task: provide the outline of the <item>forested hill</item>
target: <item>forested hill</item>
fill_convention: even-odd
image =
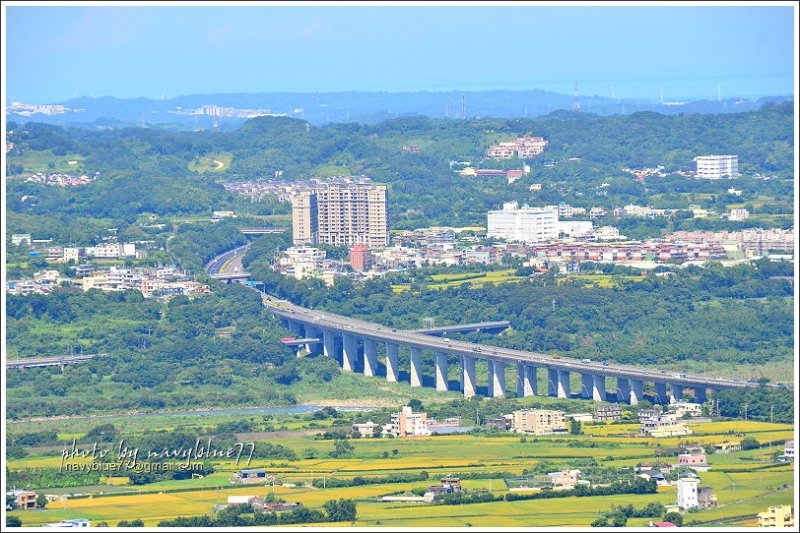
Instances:
[[[57,242],[85,245],[108,227],[123,229],[146,217],[209,216],[213,210],[234,210],[243,215],[289,214],[289,205],[268,196],[253,204],[249,198],[228,193],[221,183],[228,181],[273,179],[279,172],[283,180],[301,180],[316,176],[364,174],[389,186],[391,229],[410,229],[435,225],[460,226],[485,226],[486,212],[512,200],[538,205],[565,203],[578,207],[611,209],[631,204],[685,210],[692,205],[723,213],[729,204],[745,205],[752,213],[770,216],[738,223],[737,228],[752,226],[788,227],[793,224],[793,171],[794,114],[792,102],[737,114],[668,116],[652,112],[603,117],[584,112],[558,111],[539,118],[456,120],[416,117],[400,118],[372,125],[334,124],[316,127],[305,121],[284,117],[259,117],[230,132],[176,132],[139,127],[96,131],[34,123],[8,123],[7,233],[32,233],[34,238],[54,238]],[[712,154],[737,154],[742,177],[734,183],[742,196],[731,196],[729,180],[694,180],[674,173],[691,169],[694,156]],[[528,134],[544,137],[549,142],[543,155],[527,160],[488,161],[482,158],[489,146]],[[479,168],[518,168],[527,163],[532,171],[513,184],[499,178],[464,178],[455,171],[467,162]],[[26,180],[34,172],[82,172],[98,179],[79,187],[50,187]],[[665,220],[647,231],[658,234],[675,229],[727,229],[727,221],[687,218],[667,226]],[[622,169],[660,166],[669,176],[640,181]],[[637,237],[636,228],[626,228],[628,236]],[[534,182],[543,185],[540,191],[530,191]]]
[[[339,122],[373,123],[409,115],[456,119],[486,117],[539,117],[557,110],[573,110],[574,95],[541,90],[510,91],[506,90],[394,92],[347,91],[343,92],[194,94],[165,99],[103,97],[99,98],[81,97],[57,103],[67,108],[65,114],[37,115],[37,120],[51,124],[92,126],[107,125],[145,125],[190,130],[200,128],[214,129],[214,117],[207,113],[199,115],[195,112],[206,106],[273,114],[306,120],[315,125]],[[579,96],[579,105],[583,111],[600,115],[630,114],[641,111],[653,111],[670,115],[693,113],[716,114],[743,112],[758,109],[766,102],[781,103],[792,99],[787,96],[766,96],[755,100],[738,97],[663,103],[654,95],[651,99],[622,99],[594,94]],[[227,113],[216,121],[216,128],[230,131],[239,127],[246,119]],[[9,120],[25,120],[12,105],[7,111]]]

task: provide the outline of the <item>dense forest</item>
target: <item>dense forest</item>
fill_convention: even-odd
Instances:
[[[793,178],[793,102],[778,104],[766,104],[758,111],[720,115],[662,115],[651,111],[607,117],[561,110],[539,118],[453,120],[406,117],[370,125],[339,123],[316,127],[305,121],[283,117],[255,117],[233,132],[180,132],[143,128],[108,129],[96,131],[34,123],[8,123],[7,186],[7,225],[9,233],[30,233],[36,238],[52,238],[60,244],[88,245],[96,243],[107,227],[118,228],[128,239],[148,234],[139,224],[148,217],[210,216],[213,210],[234,210],[243,215],[289,214],[289,204],[268,198],[256,203],[225,191],[223,181],[282,179],[292,181],[321,176],[364,174],[389,187],[390,229],[410,229],[437,225],[460,226],[485,225],[486,212],[512,200],[540,206],[564,202],[574,206],[611,209],[633,203],[661,208],[685,209],[692,205],[724,212],[726,203],[749,204],[751,211],[782,215],[765,223],[783,228],[792,225],[793,185],[784,179],[753,179],[757,175]],[[728,180],[693,180],[674,173],[691,169],[695,155],[737,153],[742,177],[734,183],[743,195],[732,197]],[[528,160],[486,161],[482,156],[490,145],[528,134],[544,137],[549,142],[543,155]],[[479,168],[518,168],[529,164],[531,172],[515,183],[483,177],[464,178],[454,171],[453,162],[468,162]],[[50,187],[24,180],[32,172],[58,171],[98,177],[88,185],[77,187]],[[680,229],[729,229],[727,221],[688,218],[680,221]],[[651,167],[663,166],[668,177],[640,181],[621,169]],[[199,161],[218,158],[226,163],[220,170],[200,168]],[[670,229],[662,222],[648,225],[647,230],[658,235]],[[740,222],[736,229],[766,222],[762,220]],[[542,183],[541,191],[531,192],[531,183]],[[402,149],[408,146],[420,148],[418,153]],[[764,205],[763,197],[780,199]]]

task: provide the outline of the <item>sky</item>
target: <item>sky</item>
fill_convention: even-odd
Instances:
[[[796,89],[797,2],[749,3],[617,3],[439,2],[369,2],[109,3],[3,2],[3,100],[41,104],[62,102],[77,96],[169,98],[188,94],[268,92],[407,91],[547,90],[567,94],[593,95],[672,101],[690,98],[724,98],[793,95]]]

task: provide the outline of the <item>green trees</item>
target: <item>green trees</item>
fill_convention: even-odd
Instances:
[[[337,500],[329,500],[323,504],[323,508],[327,514],[329,522],[355,522],[357,517],[356,502],[355,500],[341,498]]]

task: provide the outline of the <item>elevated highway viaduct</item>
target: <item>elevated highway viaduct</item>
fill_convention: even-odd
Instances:
[[[572,374],[580,375],[580,390],[574,395],[586,399],[625,402],[634,405],[643,400],[645,383],[652,384],[654,403],[668,403],[680,400],[687,388],[697,402],[706,402],[708,392],[716,393],[724,389],[754,386],[752,382],[702,375],[690,375],[674,371],[590,361],[453,340],[416,331],[401,330],[321,311],[304,308],[262,293],[264,304],[280,317],[285,327],[302,338],[309,339],[309,350],[335,359],[345,372],[362,371],[365,376],[376,376],[378,371],[378,342],[385,345],[385,377],[388,382],[397,382],[400,376],[399,353],[401,349],[408,352],[410,383],[412,387],[423,386],[422,351],[432,352],[434,357],[434,381],[437,391],[449,390],[448,365],[456,360],[459,367],[459,388],[467,398],[475,395],[477,387],[475,364],[477,360],[485,360],[488,370],[488,396],[504,396],[506,389],[505,369],[510,365],[516,366],[516,395],[520,397],[542,394],[563,398],[572,397],[570,379]],[[545,374],[547,391],[538,391],[540,369]]]

